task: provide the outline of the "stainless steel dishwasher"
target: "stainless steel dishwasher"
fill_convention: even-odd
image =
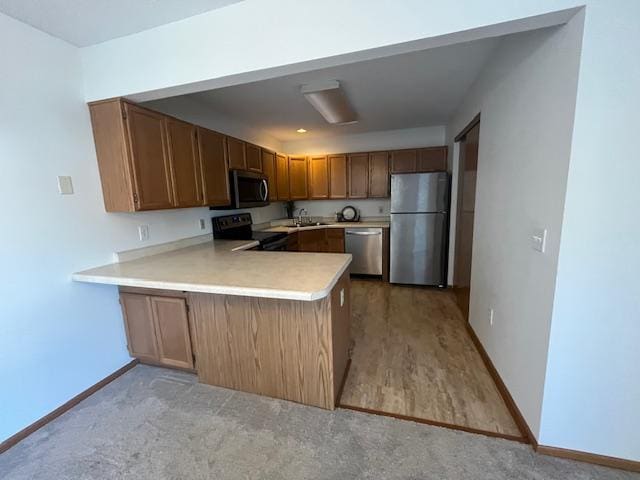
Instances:
[[[345,228],[345,252],[352,254],[352,262],[350,268],[350,272],[356,274],[382,275],[382,228],[361,228]]]

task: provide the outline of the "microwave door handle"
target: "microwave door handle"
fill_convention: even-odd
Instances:
[[[266,179],[263,179],[261,185],[261,192],[264,191],[262,200],[265,201],[267,201],[268,197],[268,184]]]

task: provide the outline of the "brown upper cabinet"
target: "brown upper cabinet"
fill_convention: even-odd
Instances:
[[[262,172],[262,163],[261,148],[255,145],[247,143],[246,146],[246,164],[247,170],[258,172]]]
[[[276,175],[276,154],[270,151],[262,149],[262,172],[266,175],[268,184],[268,199],[271,201],[278,201],[278,195]]]
[[[165,119],[166,125],[172,184],[173,201],[174,207],[191,207],[203,205],[201,174],[196,135],[196,127],[192,124],[168,117]]]
[[[308,199],[308,190],[307,179],[308,175],[307,160],[306,156],[289,156],[289,174],[290,198],[292,200]]]
[[[105,207],[107,211],[128,211],[173,208],[173,200],[168,149],[164,123],[165,116],[118,99],[90,104],[90,110]]]
[[[288,159],[286,155],[276,154],[276,174],[277,196],[277,200],[285,201],[290,199],[289,168]]]
[[[387,197],[390,195],[389,164],[389,156],[388,152],[374,152],[369,154],[369,180],[368,197],[379,198]]]
[[[347,157],[343,154],[338,155],[328,155],[329,171],[329,190],[330,198],[335,199],[343,199],[347,198],[348,192],[348,185],[347,180],[348,176],[347,169]]]
[[[198,147],[202,173],[202,177],[204,204],[211,206],[222,206],[230,204],[229,180],[226,156],[226,145],[225,136],[217,132],[203,128],[197,126],[197,133]]]
[[[369,179],[368,181],[369,171],[368,153],[358,153],[348,155],[349,183],[349,198],[367,198]]]
[[[436,147],[423,148],[418,151],[417,172],[422,172],[447,171],[447,154],[448,150],[446,146]]]
[[[227,153],[228,163],[229,169],[247,170],[246,147],[245,143],[241,140],[231,137],[227,137]]]
[[[310,156],[308,160],[309,180],[309,199],[325,199],[329,198],[329,168],[327,156]]]
[[[417,150],[413,149],[405,150],[392,151],[390,155],[391,161],[391,173],[412,173],[416,172],[417,160]]]
[[[439,146],[426,148],[401,150],[391,152],[391,173],[417,173],[439,171],[446,171],[447,167],[447,146]]]

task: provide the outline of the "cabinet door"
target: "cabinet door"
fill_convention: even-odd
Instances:
[[[298,232],[298,247],[299,251],[308,252],[327,252],[326,241],[326,229],[303,230]]]
[[[327,246],[326,251],[332,253],[345,253],[345,243],[344,228],[326,228],[326,234]]]
[[[348,185],[347,180],[348,176],[347,171],[347,159],[346,155],[328,155],[329,169],[329,178],[330,176],[329,185],[330,183],[329,190],[330,198],[335,199],[342,199],[347,198],[348,192]]]
[[[134,200],[136,210],[143,210],[169,208],[173,207],[171,189],[170,170],[166,142],[164,119],[163,115],[130,104],[125,102],[125,112],[131,162],[133,168],[135,189]]]
[[[433,147],[420,149],[418,152],[417,168],[416,169],[417,172],[426,172],[447,171],[447,146],[442,147]]]
[[[289,156],[289,173],[290,195],[290,200],[308,199],[307,173],[307,161],[305,156]]]
[[[277,196],[277,200],[290,200],[289,169],[288,159],[286,155],[276,154],[276,174]]]
[[[246,155],[246,149],[245,144],[243,141],[236,139],[232,137],[226,137],[227,149],[227,154],[229,169],[247,170]]]
[[[246,143],[246,164],[248,170],[258,172],[262,172],[262,165],[261,148],[255,145]]]
[[[229,183],[229,178],[226,158],[225,139],[224,135],[210,130],[198,127],[197,134],[199,154],[201,164],[203,189],[204,204],[211,206],[222,206],[230,204]]]
[[[417,150],[413,149],[401,150],[391,152],[390,156],[391,158],[391,173],[412,173],[416,172],[417,164]]]
[[[389,168],[389,156],[388,152],[376,152],[369,154],[369,184],[368,197],[379,198],[387,197],[390,195]]]
[[[157,297],[150,297],[156,334],[159,361],[165,365],[183,368],[193,368],[194,364],[189,331],[189,325],[185,298]]]
[[[310,156],[308,160],[309,176],[309,199],[325,199],[329,198],[329,174],[328,161],[326,156]]]
[[[120,302],[122,307],[127,339],[128,349],[131,356],[145,360],[158,361],[159,359],[151,301],[149,296],[145,295],[122,293],[120,295]]]
[[[262,165],[263,173],[266,175],[268,184],[268,195],[269,201],[274,201],[278,200],[278,195],[276,175],[276,157],[275,153],[262,149]]]
[[[349,172],[349,198],[367,198],[368,188],[368,154],[366,153],[350,154],[348,158]]]
[[[192,124],[166,117],[166,126],[172,183],[173,201],[175,207],[188,207],[199,206],[203,204],[202,187],[200,164],[198,156],[196,136],[196,127]]]

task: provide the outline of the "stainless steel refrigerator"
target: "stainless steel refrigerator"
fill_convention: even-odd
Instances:
[[[390,244],[390,282],[395,283],[440,286],[446,286],[447,262],[448,250],[449,198],[450,182],[448,173],[444,172],[435,173],[397,174],[391,176],[391,221]]]

